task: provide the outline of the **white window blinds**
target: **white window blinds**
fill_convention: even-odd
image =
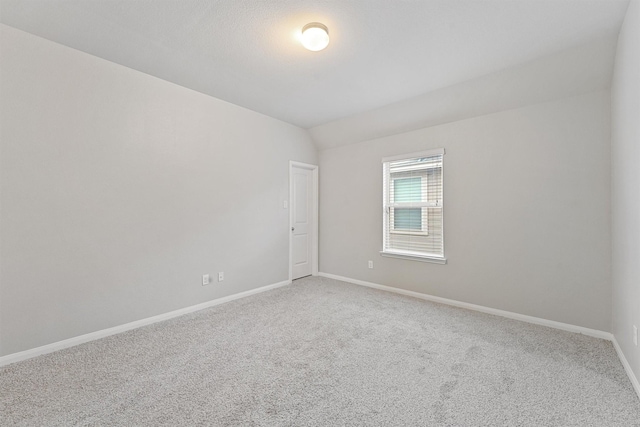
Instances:
[[[383,253],[432,258],[444,259],[443,218],[443,163],[444,149],[430,151],[383,159],[383,181],[384,187],[383,200],[384,206]]]

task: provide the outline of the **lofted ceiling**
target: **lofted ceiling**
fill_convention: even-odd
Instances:
[[[317,128],[323,131],[333,123],[342,123],[348,117],[368,117],[364,113],[420,96],[424,97],[441,89],[600,40],[615,40],[628,5],[627,0],[252,0],[0,0],[0,21],[5,24],[114,62],[305,128]],[[306,51],[296,38],[303,25],[318,20],[328,26],[331,38],[328,48],[319,52]],[[612,66],[611,49],[615,49],[615,42],[613,47],[602,54],[600,68]],[[579,61],[574,67],[594,64]]]

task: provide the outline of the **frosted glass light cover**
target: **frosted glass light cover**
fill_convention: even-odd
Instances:
[[[302,45],[307,49],[311,51],[319,51],[327,47],[329,43],[329,36],[327,27],[319,23],[311,23],[304,26],[302,30],[301,41]]]

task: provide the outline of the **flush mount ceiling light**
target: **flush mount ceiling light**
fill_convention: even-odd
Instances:
[[[328,28],[324,25],[317,22],[306,24],[302,29],[301,40],[302,45],[307,49],[311,51],[319,51],[327,47],[329,40]]]

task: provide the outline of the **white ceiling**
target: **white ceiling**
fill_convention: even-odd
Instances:
[[[0,21],[8,25],[305,128],[317,127],[419,96],[453,85],[601,39],[615,40],[626,11],[628,0],[229,0],[0,0]],[[308,52],[295,39],[301,27],[311,21],[321,21],[329,27],[332,42],[324,52]],[[611,55],[606,54],[601,60],[611,62]]]
[[[610,88],[617,41],[617,37],[607,37],[480,77],[423,94],[378,108],[353,115],[311,128],[309,133],[320,150],[373,139],[487,114],[606,89]]]

